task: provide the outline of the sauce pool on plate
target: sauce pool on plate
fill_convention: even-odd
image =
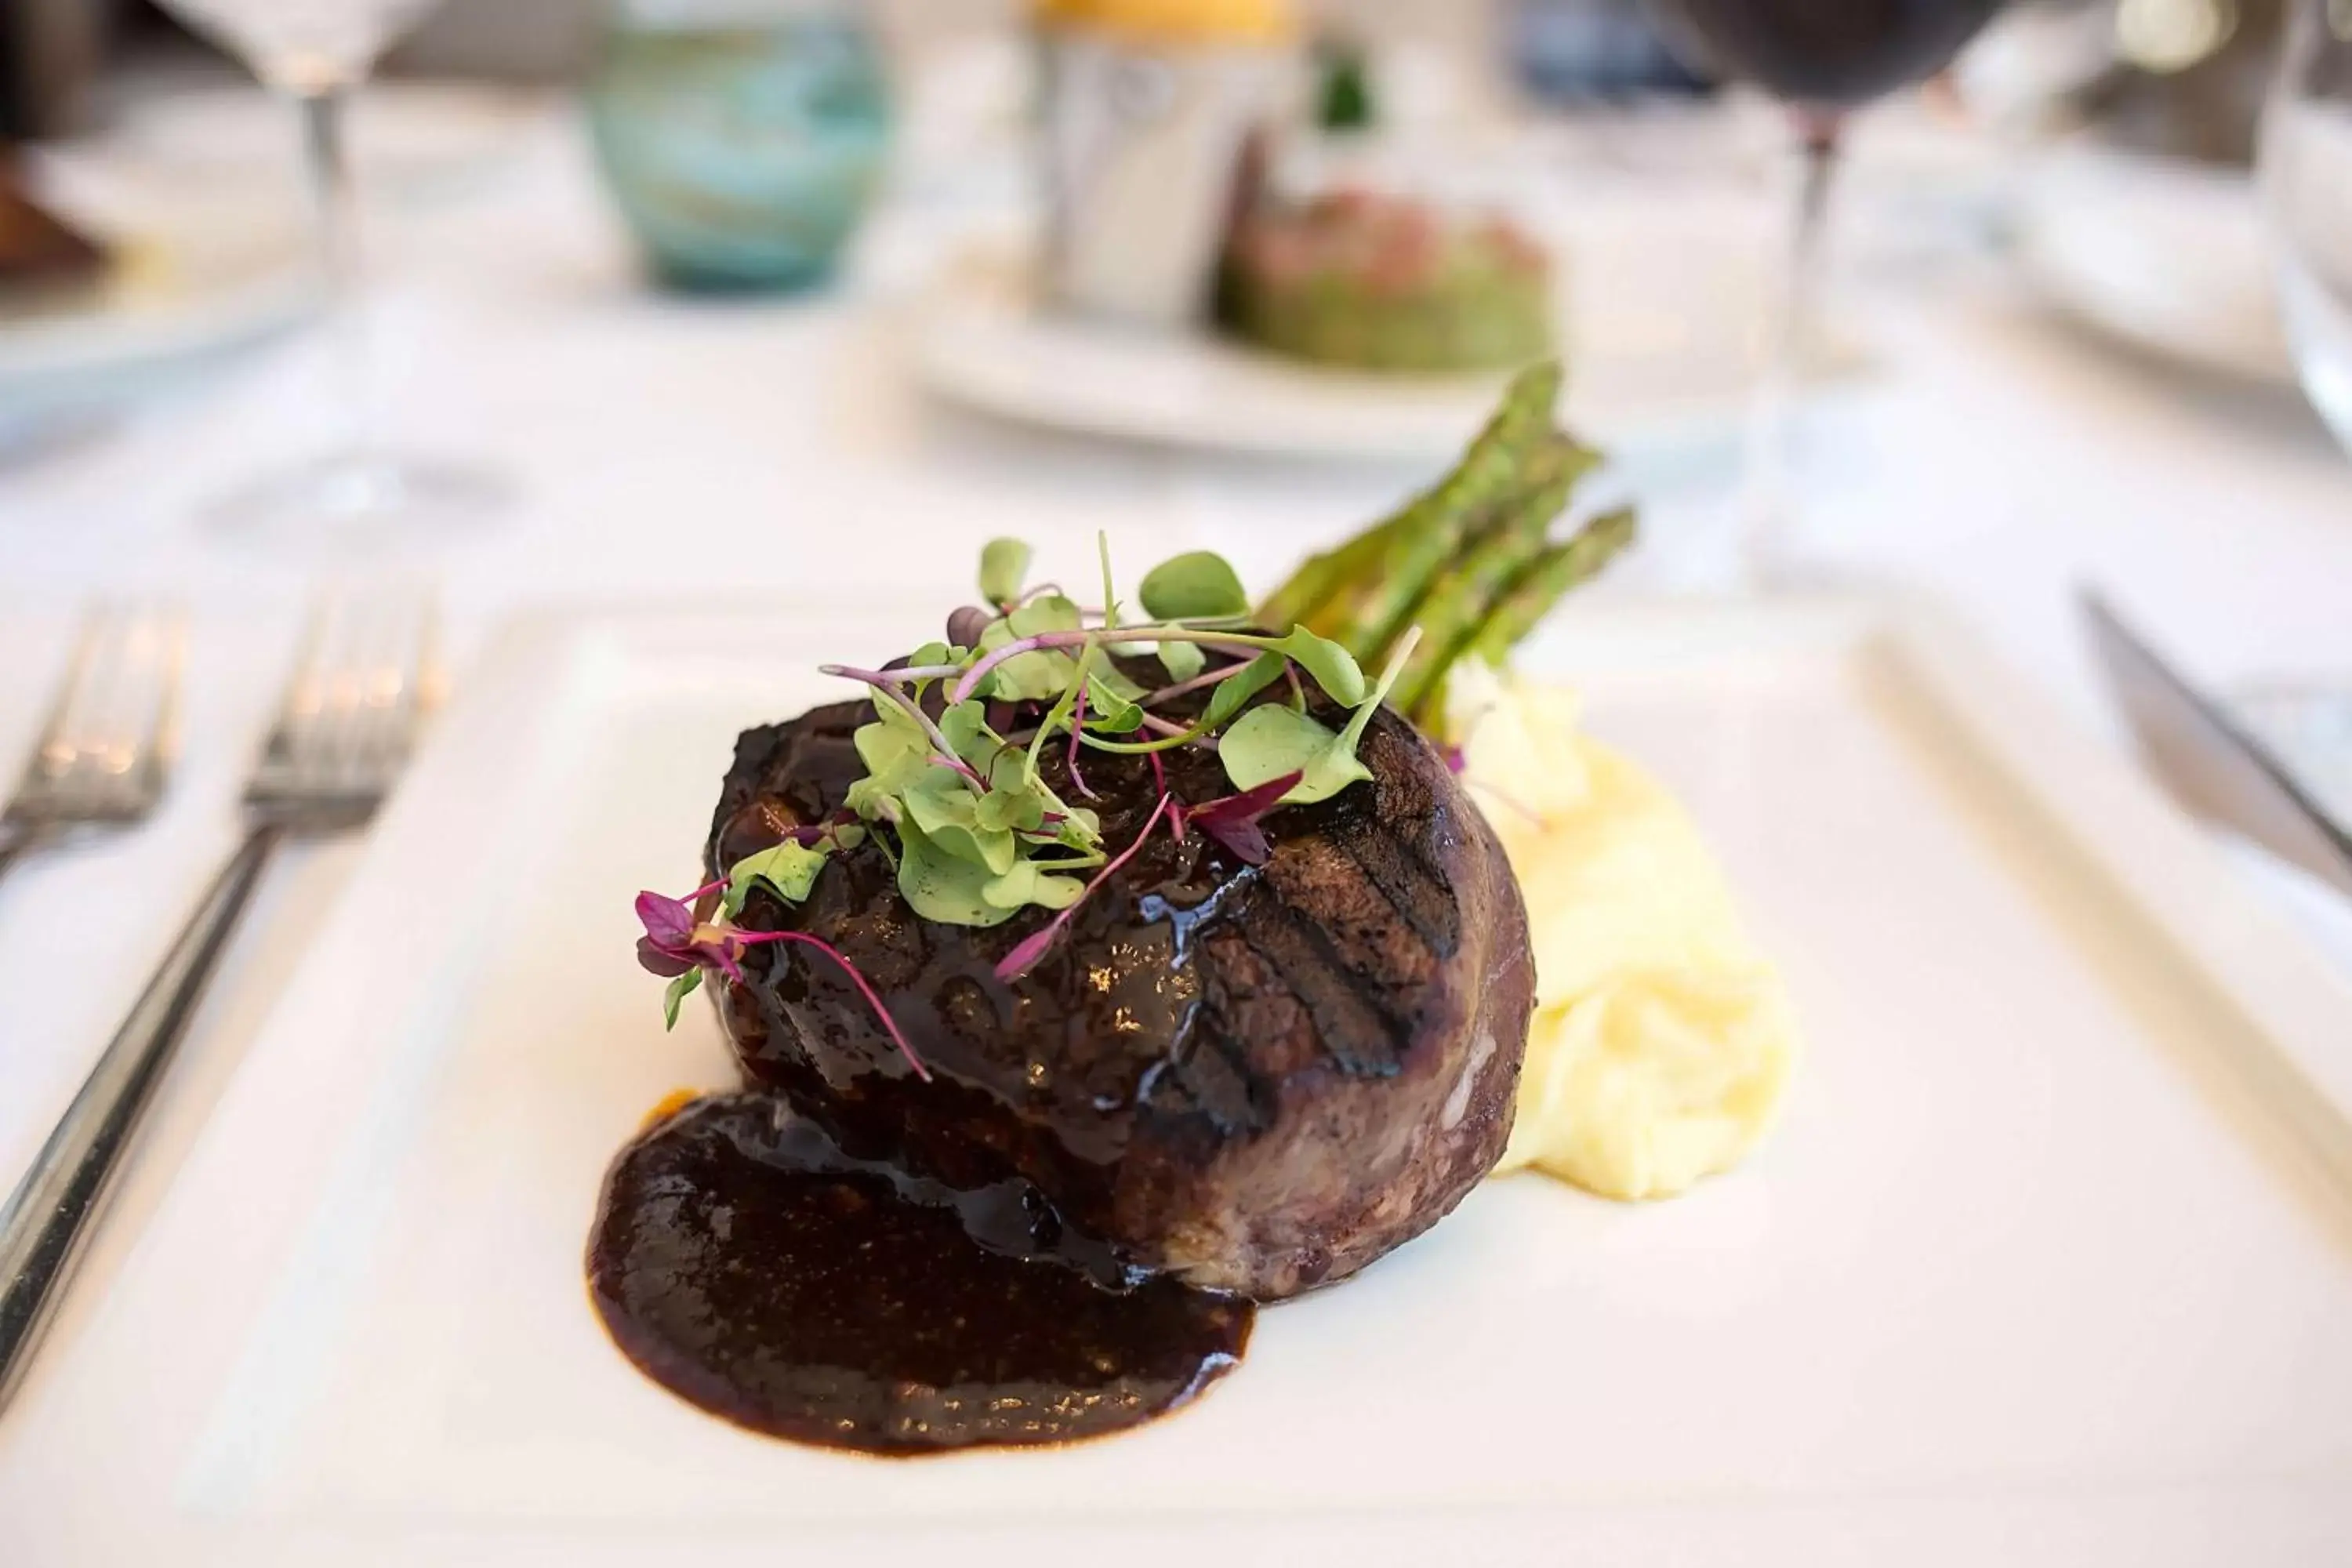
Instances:
[[[1251,1303],[1160,1279],[1106,1289],[1099,1262],[1019,1183],[964,1194],[848,1156],[775,1096],[739,1092],[697,1100],[653,1122],[613,1163],[587,1258],[592,1296],[617,1346],[648,1376],[701,1408],[750,1429],[797,1441],[880,1454],[912,1455],[971,1447],[1063,1443],[1121,1431],[1180,1407],[1240,1360],[1255,1317]]]

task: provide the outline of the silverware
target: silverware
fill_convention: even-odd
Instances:
[[[0,1408],[12,1395],[68,1279],[118,1164],[274,851],[288,839],[342,833],[365,825],[389,791],[440,690],[435,619],[429,598],[419,595],[327,605],[315,616],[283,706],[245,787],[245,838],[202,900],[0,1215]]]
[[[2318,805],[2274,757],[2161,659],[2097,595],[2086,591],[2080,595],[2081,607],[2120,705],[2132,727],[2147,764],[2184,808],[2206,820],[2230,828],[2352,897],[2352,837]]]
[[[185,647],[185,619],[176,610],[112,605],[94,610],[84,621],[77,648],[16,790],[0,815],[0,877],[19,858],[83,828],[126,828],[148,817],[163,796],[177,742],[177,703]]]

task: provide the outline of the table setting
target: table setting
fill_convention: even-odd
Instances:
[[[818,0],[598,0],[522,49],[470,0],[164,0],[125,28],[75,131],[0,142],[0,1563],[584,1563],[935,1549],[1006,1563],[1104,1541],[1136,1561],[2318,1563],[2352,1531],[2352,37],[2326,2],[1863,7],[1600,0],[1367,9],[1234,0],[857,6]]]

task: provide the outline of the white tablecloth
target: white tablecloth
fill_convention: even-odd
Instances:
[[[388,282],[380,319],[401,431],[416,446],[490,459],[513,481],[517,502],[499,527],[454,549],[440,565],[461,650],[506,611],[553,603],[910,591],[950,603],[967,590],[977,541],[1007,532],[1035,541],[1049,570],[1086,571],[1098,527],[1129,562],[1208,543],[1258,575],[1374,513],[1415,476],[1116,447],[1003,425],[928,402],[905,374],[897,303],[956,216],[916,202],[884,214],[847,288],[800,302],[667,300],[641,290],[569,121],[549,121],[479,189],[382,216],[375,237]],[[2352,468],[2292,395],[2200,386],[2086,341],[2042,314],[1997,268],[1978,262],[1858,297],[1885,374],[1813,421],[1804,476],[1807,550],[1841,572],[1936,592],[2091,725],[2113,730],[2072,622],[2071,588],[2095,579],[2209,679],[2352,670]],[[235,831],[232,802],[310,586],[310,568],[215,538],[194,521],[200,501],[296,449],[319,399],[321,346],[297,334],[141,413],[121,428],[0,473],[0,758],[22,754],[79,604],[101,591],[170,589],[197,606],[188,742],[181,784],[159,823],[135,837],[44,858],[0,887],[0,1180],[20,1172]],[[94,1267],[101,1275],[131,1240],[359,848],[299,855],[274,885],[200,1023]],[[1625,476],[1649,507],[1645,553],[1599,592],[1654,592],[1672,578],[1680,543],[1713,526],[1730,472],[1728,451],[1714,459],[1635,456]]]

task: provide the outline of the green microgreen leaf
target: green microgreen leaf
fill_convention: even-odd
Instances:
[[[985,867],[992,875],[1002,875],[1012,868],[1019,851],[1009,828],[984,826],[979,820],[980,800],[959,776],[944,769],[932,769],[930,775],[904,792],[907,818],[930,846],[944,854]]]
[[[1056,911],[1071,906],[1084,894],[1084,883],[1074,877],[1053,874],[1050,867],[1033,860],[1022,860],[1003,876],[989,882],[982,889],[982,899],[992,908],[1012,912],[1034,904]]]
[[[967,655],[967,650],[950,645],[942,641],[934,640],[922,646],[908,657],[908,665],[917,668],[931,668],[961,662]]]
[[[1002,923],[1015,911],[988,903],[983,891],[1000,875],[982,864],[945,852],[910,823],[902,826],[898,886],[902,897],[920,918],[944,923],[983,928]]]
[[[1371,777],[1369,772],[1337,734],[1313,718],[1280,704],[1266,704],[1244,714],[1220,739],[1219,753],[1230,779],[1244,792],[1296,771],[1300,781],[1282,797],[1284,804],[1308,804],[1328,798],[1353,783]]]
[[[1033,649],[1008,659],[993,670],[986,682],[989,694],[1008,701],[1050,701],[1061,694],[1076,678],[1076,660],[1055,649]],[[1048,594],[991,625],[981,637],[980,651],[986,654],[1028,637],[1053,632],[1074,632],[1082,626],[1078,606],[1064,596]]]
[[[805,900],[829,854],[826,847],[804,847],[793,838],[739,860],[730,870],[721,908],[730,921],[738,918],[755,886],[763,883],[787,903],[797,904]]]
[[[1031,547],[1018,539],[1001,538],[990,542],[982,550],[979,581],[980,591],[986,601],[1002,607],[1018,599],[1024,588],[1032,556]]]
[[[1391,655],[1376,687],[1360,706],[1340,738],[1351,754],[1371,720],[1396,684],[1421,640],[1422,629],[1417,625],[1408,630]]]
[[[854,734],[854,744],[867,771],[866,775],[852,784],[845,802],[849,810],[869,820],[898,821],[902,814],[896,804],[904,792],[935,771],[929,739],[903,710],[886,700],[881,706],[882,717],[876,722],[861,726]]]
[[[1376,688],[1365,695],[1345,729],[1336,735],[1312,717],[1280,704],[1265,704],[1244,714],[1222,735],[1218,748],[1229,777],[1244,792],[1297,770],[1302,777],[1282,798],[1283,804],[1307,804],[1329,798],[1357,782],[1370,780],[1373,776],[1356,753],[1361,737],[1402,672],[1420,637],[1416,627],[1399,641]]]
[[[1102,706],[1106,694],[1117,703],[1139,703],[1149,693],[1148,689],[1122,672],[1107,659],[1096,663],[1091,671],[1096,689],[1089,691],[1090,706]]]
[[[675,1029],[684,999],[699,986],[703,974],[701,967],[695,967],[674,978],[667,988],[664,998],[666,1029]]]
[[[1352,708],[1365,700],[1366,680],[1354,657],[1340,644],[1323,637],[1303,626],[1297,626],[1274,645],[1296,662],[1336,701]]]
[[[949,706],[939,719],[939,728],[957,755],[983,777],[987,774],[1003,743],[987,725],[985,705],[975,700]]]
[[[1132,699],[1121,698],[1100,673],[1089,675],[1087,692],[1088,710],[1086,720],[1087,729],[1098,732],[1118,734],[1130,733],[1143,727],[1143,709]]]
[[[1282,654],[1267,653],[1256,657],[1236,675],[1225,679],[1213,689],[1202,718],[1212,729],[1219,728],[1237,715],[1252,698],[1280,679],[1286,662]]]
[[[1041,830],[1046,811],[1055,807],[1054,796],[1027,767],[1026,759],[1020,753],[1008,752],[999,755],[993,766],[989,793],[975,805],[975,825],[982,830],[1032,833]]]
[[[1159,660],[1172,680],[1178,682],[1191,679],[1204,669],[1206,661],[1202,647],[1197,643],[1171,641],[1159,644],[1154,651]]]
[[[1155,568],[1142,580],[1139,598],[1149,615],[1160,620],[1218,619],[1245,616],[1249,610],[1248,595],[1233,566],[1212,552],[1194,552],[1172,558]]]

